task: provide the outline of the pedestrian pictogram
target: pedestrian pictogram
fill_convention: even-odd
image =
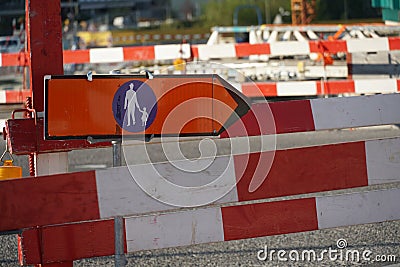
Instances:
[[[125,83],[120,87],[118,89],[114,96],[112,106],[114,117],[119,126],[125,130],[132,133],[142,132],[152,124],[157,114],[157,99],[152,89],[145,83],[139,80],[132,80]]]

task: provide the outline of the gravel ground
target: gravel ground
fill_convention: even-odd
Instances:
[[[172,248],[139,252],[127,255],[128,262],[127,266],[388,266],[400,262],[400,221],[389,222],[355,226],[267,237],[211,244],[207,244],[178,248]],[[400,130],[396,127],[377,127],[379,128],[359,129],[350,131],[332,131],[321,133],[305,133],[294,135],[283,135],[278,137],[277,147],[282,149],[292,147],[335,142],[346,140],[357,140],[400,136]],[[337,239],[346,239],[348,246],[341,251],[356,250],[361,253],[366,250],[371,250],[370,261],[363,260],[357,261],[346,261],[344,256],[340,260],[340,252],[337,260],[330,260],[326,253],[322,261],[315,260],[311,261],[279,261],[275,253],[273,259],[259,260],[257,256],[258,252],[267,246],[268,252],[282,250],[288,254],[292,251],[297,251],[300,255],[305,250],[313,250],[318,257],[324,250],[337,249],[336,245]],[[112,163],[111,148],[70,152],[69,158],[71,171],[110,167]],[[17,255],[17,243],[15,235],[0,236],[0,266],[18,266]],[[74,262],[74,266],[114,266],[113,257],[103,257],[83,260]],[[15,157],[16,165],[24,166],[24,175],[27,176],[27,156]],[[371,189],[386,188],[400,188],[400,183],[370,187]],[[387,262],[379,262],[375,260],[377,256],[387,257]],[[340,193],[367,190],[363,189],[342,190]],[[312,195],[328,195],[334,192],[326,192]],[[4,142],[0,142],[0,149],[4,149]],[[393,262],[392,255],[396,258]],[[154,151],[159,150],[155,146]]]

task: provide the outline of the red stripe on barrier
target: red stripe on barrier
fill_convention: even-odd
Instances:
[[[0,208],[2,215],[2,220],[0,220],[0,231],[18,229],[40,225],[45,225],[87,220],[94,220],[99,219],[99,212],[95,174],[94,170],[89,172],[72,173],[14,180],[0,181]]]
[[[193,45],[191,45],[191,57],[194,58],[199,58],[199,54],[198,47]]]
[[[239,206],[225,207],[221,207],[223,220],[224,238],[225,241],[274,235],[316,230],[318,229],[318,221],[316,211],[315,198],[309,198],[307,199],[300,199],[285,201],[252,204]]]
[[[124,58],[125,61],[134,60],[153,60],[155,59],[155,55],[154,46],[142,46],[138,47],[125,47],[123,48]]]
[[[90,54],[89,50],[64,50],[63,53],[63,63],[65,64],[69,64],[78,63],[76,64],[82,63],[86,63],[90,62]]]
[[[252,55],[256,55],[271,54],[270,45],[266,43],[264,44],[235,44],[236,56],[237,57],[246,57]]]
[[[276,151],[271,170],[265,169],[266,161],[269,155],[260,155],[271,152],[256,153],[250,154],[250,159],[243,160],[249,155],[238,155],[234,157],[236,178],[239,179],[237,185],[237,189],[239,201],[244,201],[283,196],[325,191],[342,189],[368,185],[368,178],[364,142],[351,143],[302,148]],[[265,179],[259,188],[253,192],[249,192],[249,186],[252,179],[261,181]],[[264,156],[264,160],[259,160],[260,156]]]
[[[280,102],[266,103],[259,103],[253,104],[249,112],[227,129],[226,132],[222,133],[220,137],[222,138],[242,136],[253,136],[270,134],[274,134],[307,131],[314,131],[315,129],[312,111],[309,100],[301,100],[297,101]]]
[[[277,96],[277,84],[275,83],[246,83],[242,84],[242,93],[248,97],[256,97],[273,96]]]
[[[30,229],[23,232],[22,235],[18,235],[18,254],[20,265],[39,264],[41,263],[41,254],[39,228],[33,228],[35,229]]]
[[[6,91],[6,103],[21,103],[25,102],[26,98],[27,97],[31,96],[31,91],[29,90],[8,90],[10,91]]]
[[[311,107],[309,100],[301,100],[297,101],[279,102],[270,103],[269,105],[273,114],[275,123],[276,131],[277,134],[282,133],[298,132],[307,131],[314,131],[315,129],[313,115]]]
[[[237,121],[232,125],[224,132],[219,136],[222,138],[244,136],[254,136],[270,134],[275,134],[275,126],[273,118],[269,108],[268,103],[257,103],[252,105],[248,113],[244,115],[241,119]]]
[[[62,261],[71,261],[86,258],[113,255],[115,251],[114,246],[114,220],[105,220],[101,221],[85,222],[74,224],[44,227],[40,229],[31,229],[23,232],[22,237],[22,247],[25,255],[24,260],[25,264],[37,264],[44,263],[44,264]],[[39,252],[38,243],[42,245],[41,250],[41,255],[35,255]],[[36,239],[40,238],[40,242],[30,242]],[[39,261],[41,257],[42,262]],[[127,251],[125,247],[125,252]]]
[[[20,52],[22,53],[19,53],[1,54],[2,59],[1,64],[2,67],[11,66],[24,66],[28,64],[28,58],[27,60],[26,55],[24,52]]]
[[[389,50],[400,50],[400,38],[398,37],[390,37],[388,38],[389,42]]]
[[[317,88],[317,94],[321,95],[325,94],[326,95],[331,95],[347,93],[355,93],[355,87],[354,80],[344,80],[342,81],[326,81],[323,83],[324,87],[322,89],[322,82],[316,82]]]
[[[309,42],[310,52],[319,53],[323,52],[336,53],[341,52],[345,52],[348,50],[347,47],[347,42],[344,40],[338,40],[336,41],[311,41]]]

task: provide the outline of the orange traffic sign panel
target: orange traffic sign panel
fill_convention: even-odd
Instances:
[[[90,80],[84,75],[58,76],[45,76],[45,139],[63,140],[68,139],[105,138],[112,138],[124,136],[173,136],[204,135],[218,135],[249,110],[250,105],[246,97],[220,76],[211,74],[202,74],[198,75],[163,75],[155,76],[150,79],[143,75],[93,75]]]

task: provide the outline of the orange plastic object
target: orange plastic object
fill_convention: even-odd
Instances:
[[[22,176],[22,168],[18,166],[14,166],[12,160],[5,160],[4,163],[4,165],[0,167],[0,180],[3,180],[21,178]]]

